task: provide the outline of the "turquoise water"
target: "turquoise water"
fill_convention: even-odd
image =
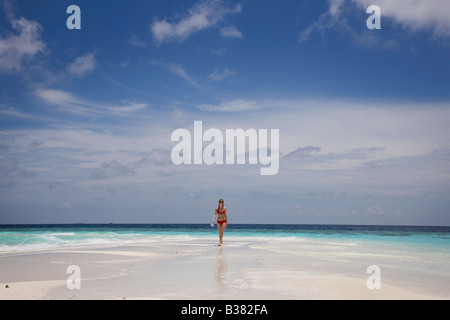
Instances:
[[[0,225],[0,253],[4,252],[38,250],[80,245],[121,245],[175,240],[194,241],[212,238],[217,239],[217,229],[208,225],[192,224],[78,224],[74,225]],[[227,241],[239,240],[263,239],[274,241],[294,241],[334,242],[349,244],[353,243],[379,245],[387,245],[408,250],[429,251],[450,254],[450,227],[404,226],[362,226],[340,225],[260,225],[238,224],[229,226],[225,233]]]

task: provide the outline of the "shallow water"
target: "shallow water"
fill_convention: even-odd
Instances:
[[[239,224],[228,226],[225,233],[226,239],[264,239],[272,241],[290,241],[297,242],[312,241],[323,245],[358,246],[366,245],[375,248],[402,250],[439,253],[445,255],[450,254],[450,227],[402,226],[362,226],[340,225],[261,225]],[[204,224],[79,224],[71,225],[0,225],[0,252],[47,249],[79,245],[126,244],[177,240],[192,241],[217,237],[217,229]]]

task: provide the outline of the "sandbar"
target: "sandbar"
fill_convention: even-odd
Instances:
[[[0,253],[0,299],[48,299],[52,300],[93,299],[211,300],[220,299],[241,300],[304,300],[337,299],[341,300],[442,299],[450,299],[450,276],[447,269],[449,264],[447,260],[438,260],[443,266],[441,271],[428,270],[429,257],[413,256],[400,257],[396,254],[373,251],[342,243],[317,244],[299,241],[279,241],[244,239],[225,239],[223,247],[218,247],[214,238],[190,241],[173,241],[103,246],[65,247],[48,250]],[[380,288],[369,288],[367,282],[371,274],[366,271],[369,265],[380,266]],[[79,287],[68,286],[68,280],[73,281],[74,273],[68,271],[69,266],[79,266]]]

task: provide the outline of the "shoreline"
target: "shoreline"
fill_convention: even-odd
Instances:
[[[0,255],[2,270],[0,277],[0,299],[39,299],[62,300],[79,299],[83,300],[116,299],[211,300],[223,299],[240,300],[287,300],[332,299],[345,300],[362,299],[366,300],[415,299],[450,299],[450,275],[427,272],[425,262],[418,256],[401,258],[389,253],[357,251],[354,246],[343,246],[339,244],[329,244],[325,247],[299,242],[279,242],[225,239],[224,247],[218,247],[214,238],[193,241],[174,241],[102,246],[80,246],[33,252],[4,253]],[[366,270],[367,266],[379,263],[381,270],[381,289],[369,289],[367,285],[368,274]],[[71,264],[80,268],[80,289],[69,289],[66,282],[73,274],[66,271]],[[402,267],[406,258],[414,268]]]

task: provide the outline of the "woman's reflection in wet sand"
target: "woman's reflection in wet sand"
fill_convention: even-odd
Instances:
[[[217,257],[215,268],[215,273],[214,273],[217,286],[219,293],[224,293],[226,289],[227,262],[226,256],[223,252],[222,246],[218,248],[219,251]]]

